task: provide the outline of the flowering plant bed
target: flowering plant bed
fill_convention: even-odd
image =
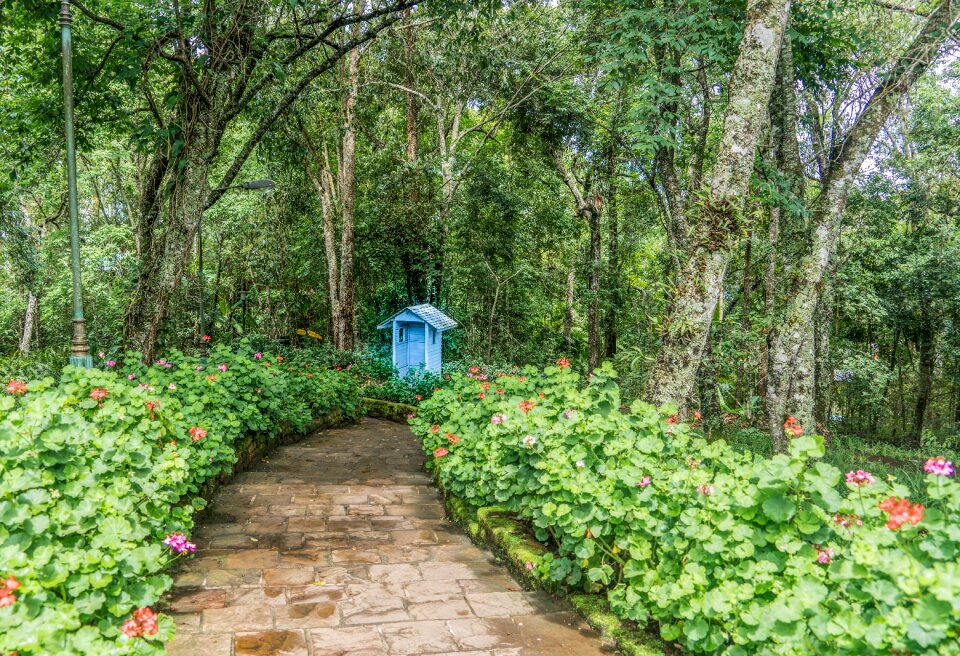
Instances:
[[[932,457],[926,464],[929,507],[911,501],[903,484],[878,479],[862,469],[845,473],[821,461],[824,449],[821,437],[796,435],[788,453],[765,459],[735,450],[722,441],[706,442],[666,408],[659,410],[637,401],[625,412],[611,369],[599,369],[584,386],[563,360],[556,367],[490,376],[471,371],[422,404],[412,422],[443,488],[475,507],[500,506],[527,523],[540,541],[554,548],[530,563],[531,571],[543,579],[605,592],[615,613],[638,622],[657,620],[662,638],[677,642],[691,653],[754,654],[960,654],[960,567],[955,563],[960,549],[960,485],[953,478],[952,463]],[[803,433],[793,421],[790,432]]]
[[[155,604],[172,583],[164,569],[197,548],[190,540],[194,512],[206,505],[201,495],[239,459],[249,458],[277,440],[282,426],[288,433],[305,431],[316,417],[356,418],[360,408],[358,387],[349,375],[283,364],[283,360],[242,347],[236,352],[215,348],[206,362],[177,353],[148,367],[131,357],[126,367],[107,360],[99,370],[66,369],[60,381],[10,381],[0,397],[0,591],[0,654],[164,654],[163,642],[173,636],[173,621],[155,611]]]

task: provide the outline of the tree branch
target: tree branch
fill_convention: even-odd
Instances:
[[[398,13],[385,19],[378,25],[370,29],[359,37],[348,41],[337,49],[321,64],[308,72],[280,101],[269,115],[263,119],[253,134],[249,137],[218,185],[212,190],[204,209],[209,209],[217,202],[239,173],[243,165],[253,150],[280,116],[286,113],[307,87],[319,76],[332,68],[347,52],[371,40],[398,21],[402,15]]]
[[[112,19],[97,14],[90,10],[78,0],[70,0],[70,3],[78,8],[85,16],[94,21],[114,28],[123,31],[127,28],[121,23]]]

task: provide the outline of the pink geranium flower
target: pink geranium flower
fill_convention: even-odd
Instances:
[[[942,476],[951,476],[954,472],[954,466],[952,462],[943,457],[929,458],[924,465],[924,471],[927,473]]]
[[[832,563],[834,554],[833,550],[829,548],[822,548],[818,545],[815,545],[818,551],[817,560],[819,564],[827,564]]]
[[[175,532],[170,534],[164,539],[163,543],[177,553],[191,552],[192,554],[196,549],[196,545],[188,540],[185,534],[181,532]]]
[[[873,475],[863,470],[858,470],[854,471],[851,471],[846,474],[846,483],[860,487],[874,483],[875,479]]]

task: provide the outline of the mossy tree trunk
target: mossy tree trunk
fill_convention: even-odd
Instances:
[[[960,19],[960,2],[945,0],[931,13],[914,41],[880,81],[845,137],[832,148],[824,167],[820,194],[814,208],[809,247],[793,270],[791,290],[771,348],[767,391],[768,423],[776,452],[785,452],[787,444],[782,425],[789,406],[796,412],[801,407],[813,417],[813,398],[791,398],[797,376],[803,376],[809,360],[804,346],[813,342],[814,318],[822,288],[836,250],[842,217],[850,189],[880,130],[903,96],[927,69],[938,54],[953,25]],[[815,427],[811,420],[803,429],[811,432]],[[821,360],[829,357],[829,349],[820,353]]]
[[[777,63],[790,6],[789,0],[750,0],[747,9],[747,19],[738,57],[731,76],[728,92],[729,99],[723,131],[714,166],[705,181],[703,199],[695,211],[697,215],[686,261],[683,266],[662,336],[662,342],[648,379],[645,394],[647,400],[657,405],[673,402],[683,410],[691,396],[708,337],[732,249],[741,233],[742,204],[748,189],[760,135],[768,118],[767,106],[773,88]]]

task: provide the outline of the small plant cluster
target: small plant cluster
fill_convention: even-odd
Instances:
[[[173,622],[153,607],[173,582],[164,570],[178,558],[194,553],[198,546],[190,541],[193,512],[205,504],[197,495],[204,483],[236,463],[235,445],[249,433],[269,434],[283,426],[302,431],[312,420],[338,409],[355,417],[361,400],[355,380],[343,373],[315,370],[307,363],[287,364],[282,357],[256,352],[243,343],[236,351],[214,346],[207,361],[177,353],[147,366],[133,353],[123,365],[103,357],[94,370],[65,369],[58,384],[51,379],[35,381],[11,380],[0,390],[0,654],[160,655],[174,630]]]
[[[404,404],[415,405],[432,394],[434,390],[443,386],[445,379],[441,375],[421,370],[413,371],[403,378],[398,377],[389,353],[375,347],[363,347],[348,351],[339,351],[326,345],[295,350],[289,349],[284,354],[299,361],[307,361],[319,363],[326,368],[348,372],[361,385],[361,395],[364,397]]]
[[[927,505],[910,500],[908,488],[894,480],[881,480],[863,469],[845,472],[823,461],[823,438],[803,435],[796,421],[787,420],[792,439],[789,453],[766,458],[732,448],[722,440],[707,442],[666,407],[659,410],[638,400],[625,409],[611,368],[599,369],[584,386],[563,358],[542,372],[530,367],[518,373],[456,375],[450,385],[423,403],[411,423],[443,488],[477,506],[501,505],[529,524],[539,540],[552,544],[554,553],[526,566],[544,578],[607,593],[614,609],[625,619],[658,621],[661,635],[693,653],[731,656],[819,654],[946,656],[960,653],[960,489],[951,461],[937,456],[925,461]]]

